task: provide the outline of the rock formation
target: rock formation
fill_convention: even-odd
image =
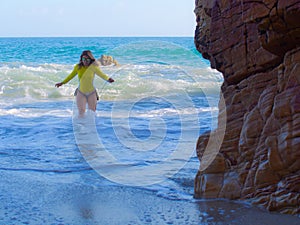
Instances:
[[[100,55],[102,56],[98,59],[96,60],[101,64],[99,65],[105,66],[109,66],[113,64],[115,66],[119,66],[119,65],[118,61],[111,56],[109,55]]]
[[[216,69],[224,75],[224,82],[221,89],[225,102],[223,107],[220,103],[219,121],[222,116],[222,112],[226,111],[226,132],[218,154],[207,168],[201,169],[201,165],[195,180],[195,198],[215,198],[246,199],[255,204],[261,205],[272,211],[275,210],[283,213],[300,214],[300,18],[300,0],[263,0],[259,1],[243,0],[195,0],[195,12],[197,20],[197,25],[195,33],[195,44],[199,52],[211,62],[211,67]],[[197,145],[197,153],[201,164],[205,163],[203,157],[210,134],[207,133],[199,137]]]

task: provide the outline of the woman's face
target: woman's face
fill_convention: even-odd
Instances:
[[[83,57],[82,55],[82,62],[84,66],[89,66],[91,61],[91,60],[88,56],[84,55]]]

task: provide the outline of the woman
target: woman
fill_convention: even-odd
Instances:
[[[95,87],[93,86],[93,82],[95,74],[96,74],[105,80],[111,83],[115,81],[102,72],[98,66],[95,59],[90,50],[87,50],[82,52],[79,63],[75,65],[73,70],[65,79],[65,80],[59,83],[55,84],[57,88],[68,82],[72,79],[78,74],[79,82],[79,86],[75,92],[77,105],[80,117],[84,115],[86,108],[86,104],[88,104],[88,108],[93,111],[96,111],[96,107],[98,96]]]

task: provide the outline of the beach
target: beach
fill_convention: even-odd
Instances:
[[[194,199],[194,179],[199,167],[199,162],[195,150],[197,140],[200,135],[216,127],[220,86],[223,78],[218,72],[214,71],[195,49],[192,37],[180,38],[81,38],[0,38],[0,47],[6,49],[6,53],[0,56],[0,161],[0,224],[142,224],[299,224],[298,217],[267,212],[244,202],[236,202],[221,200]],[[103,54],[114,56],[121,66],[101,66],[102,71],[115,79],[115,83],[109,85],[97,76],[94,83],[100,98],[95,113],[86,113],[84,119],[77,117],[73,94],[78,85],[77,78],[61,88],[55,88],[54,84],[63,80],[70,72],[79,59],[80,53],[89,48],[98,59]]]
[[[249,225],[260,224],[264,225],[279,224],[287,224],[294,225],[299,224],[300,219],[294,216],[271,213],[242,202],[234,202],[223,200],[184,200],[172,199],[160,196],[158,192],[148,190],[141,188],[135,188],[127,186],[108,186],[102,183],[100,178],[98,183],[89,184],[89,179],[94,176],[99,176],[94,171],[89,170],[84,172],[64,173],[57,173],[51,172],[47,173],[16,171],[1,171],[1,187],[0,224],[68,224],[72,225],[95,224],[194,224],[212,225],[239,224]]]

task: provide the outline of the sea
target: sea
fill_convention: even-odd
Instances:
[[[166,201],[195,203],[197,200],[193,198],[194,180],[200,164],[196,154],[196,144],[199,136],[216,128],[220,90],[223,79],[220,73],[210,68],[210,65],[195,48],[193,37],[28,37],[26,38],[0,38],[0,187],[0,224],[161,224],[162,216],[156,220],[151,217],[151,212],[136,219],[119,217],[126,212],[130,203],[120,209],[120,205],[129,199],[140,198],[146,193]],[[89,111],[82,117],[78,116],[74,93],[78,85],[78,77],[57,89],[54,84],[62,81],[72,70],[83,50],[91,50],[96,59],[104,55],[111,55],[120,65],[99,66],[103,72],[114,79],[115,83],[109,83],[95,75],[94,85],[99,95],[96,112]],[[96,198],[98,203],[120,202],[101,209],[107,213],[96,216],[97,207],[90,206]],[[198,215],[196,209],[197,223],[190,218],[185,220],[184,224],[209,224],[204,218],[212,218],[206,214]],[[108,208],[117,206],[119,210],[108,213]],[[131,196],[124,201],[124,195]],[[173,215],[171,207],[168,212]],[[167,224],[177,224],[169,222],[163,221]],[[119,202],[117,197],[123,196]]]

